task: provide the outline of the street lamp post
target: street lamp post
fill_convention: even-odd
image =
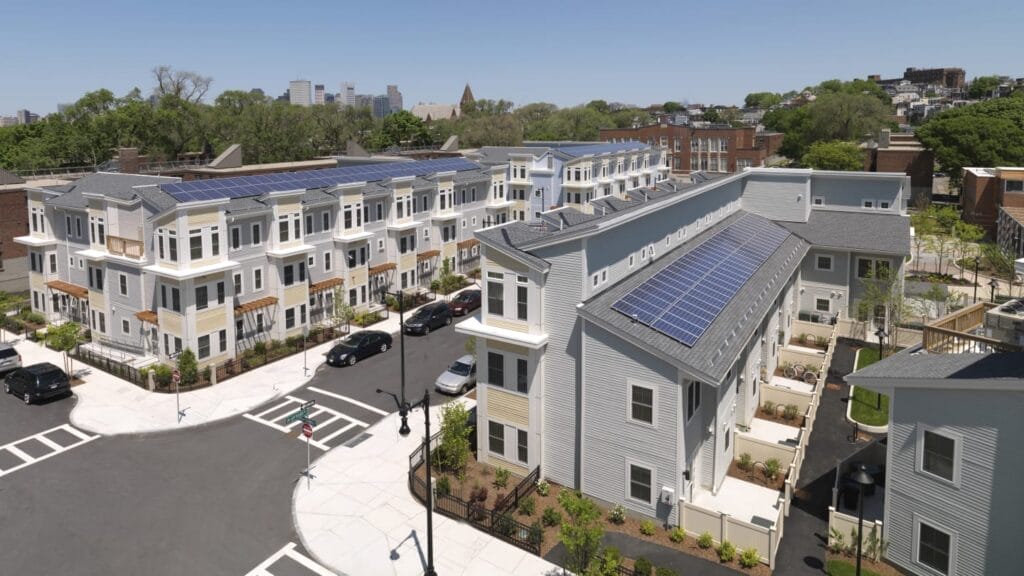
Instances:
[[[883,341],[889,335],[881,325],[875,333],[875,334],[878,339],[879,343],[879,360],[883,359]],[[876,410],[881,411],[881,394],[876,391]]]
[[[402,436],[406,436],[411,432],[408,423],[408,413],[411,408],[405,396],[405,385],[406,381],[405,370],[404,337],[404,296],[401,292],[395,293],[391,293],[387,291],[386,287],[381,287],[379,291],[381,302],[385,304],[386,297],[389,295],[395,296],[398,301],[400,320],[399,332],[400,338],[400,395],[395,398],[398,408],[401,421],[399,432]]]
[[[973,302],[977,304],[978,275],[980,262],[979,256],[974,256],[974,291]]]
[[[436,576],[433,560],[433,537],[432,526],[433,504],[433,491],[431,471],[430,432],[430,418],[429,413],[430,399],[429,388],[424,390],[423,398],[418,402],[412,405],[404,403],[406,413],[418,407],[422,407],[424,411],[425,425],[424,440],[424,453],[426,468],[426,485],[427,533],[427,565],[423,576]],[[400,407],[404,405],[396,395],[378,388],[376,392],[380,394],[387,394],[393,397]],[[408,426],[405,422],[406,415],[402,415],[403,421],[403,426]],[[408,428],[403,436],[409,433]]]
[[[999,284],[997,279],[991,278],[988,284],[991,289],[991,302],[994,303],[997,290]]]
[[[865,471],[864,465],[861,465],[852,477],[853,481],[857,483],[859,487],[859,500],[857,544],[856,575],[861,576],[861,559],[862,553],[863,531],[864,498],[866,489],[874,484],[874,480],[872,476]]]

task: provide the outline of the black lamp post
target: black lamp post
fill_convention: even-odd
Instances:
[[[974,293],[973,302],[977,304],[978,275],[980,262],[980,258],[978,256],[974,256]]]
[[[381,303],[386,304],[386,298],[388,295],[395,296],[398,302],[400,321],[399,331],[400,337],[400,396],[391,395],[395,398],[401,420],[401,424],[399,432],[402,436],[406,436],[411,432],[408,423],[408,413],[411,408],[405,396],[405,380],[404,329],[404,296],[401,292],[395,293],[391,293],[387,291],[386,287],[381,287],[379,291]]]
[[[865,471],[864,465],[861,465],[858,469],[852,476],[852,480],[857,483],[859,487],[858,526],[856,571],[857,576],[861,576],[861,560],[863,536],[863,528],[864,498],[866,489],[874,484],[874,478]]]
[[[886,337],[888,337],[888,334],[882,325],[876,330],[875,334],[879,341],[879,360],[883,359],[883,342]],[[876,391],[876,410],[881,411],[881,394]]]
[[[430,435],[430,423],[429,410],[430,402],[429,389],[425,389],[423,398],[418,402],[412,405],[406,404],[406,412],[422,406],[425,420],[424,451],[426,470],[427,487],[426,492],[427,524],[427,565],[423,576],[437,576],[433,563],[433,541],[432,524],[433,502],[433,491],[431,471]],[[377,388],[375,392],[391,395],[398,403],[398,397],[392,393]],[[405,422],[406,415],[402,414],[403,424],[407,429],[403,435],[407,435],[409,431]]]
[[[999,283],[995,278],[991,278],[988,284],[991,289],[991,302],[994,303],[995,297],[998,287]]]

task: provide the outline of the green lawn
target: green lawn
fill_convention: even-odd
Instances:
[[[826,573],[830,576],[855,576],[855,564],[841,560],[828,560],[826,567]],[[862,576],[879,576],[877,573],[866,569],[862,567],[861,572]]]
[[[872,426],[879,426],[886,425],[888,421],[889,400],[888,396],[878,394],[870,390],[854,387],[851,410],[850,415],[855,421]],[[856,369],[861,369],[878,361],[879,357],[878,348],[861,348],[858,357]],[[881,410],[876,410],[878,396],[881,396]]]

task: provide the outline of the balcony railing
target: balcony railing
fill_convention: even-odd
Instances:
[[[112,254],[129,258],[141,259],[144,255],[144,243],[141,241],[107,235],[107,250]]]
[[[923,348],[932,353],[956,353],[998,351],[1003,352],[1018,351],[1021,349],[1015,345],[981,335],[976,331],[983,326],[986,311],[997,306],[996,304],[981,302],[957,311],[924,326],[923,331]]]

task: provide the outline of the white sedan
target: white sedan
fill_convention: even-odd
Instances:
[[[438,377],[435,383],[435,387],[438,391],[451,394],[465,393],[476,384],[476,366],[474,357],[471,355],[465,355],[456,360],[449,368]]]

